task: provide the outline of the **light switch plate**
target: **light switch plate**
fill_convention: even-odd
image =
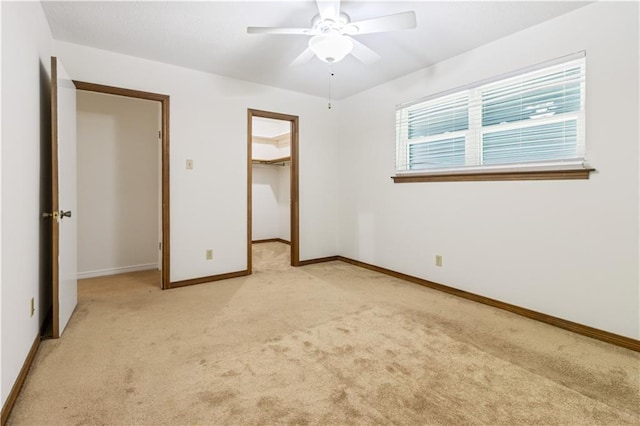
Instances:
[[[193,160],[189,159],[187,159],[186,162],[186,169],[189,170],[193,170]]]

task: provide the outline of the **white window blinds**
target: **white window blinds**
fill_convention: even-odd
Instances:
[[[399,173],[413,171],[430,172],[462,170],[580,165],[584,162],[585,152],[584,110],[585,98],[585,59],[582,53],[579,58],[551,65],[471,86],[453,93],[435,97],[398,108],[396,112],[396,168]]]

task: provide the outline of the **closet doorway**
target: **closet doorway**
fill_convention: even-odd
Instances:
[[[249,109],[247,128],[248,175],[247,226],[248,231],[247,244],[247,268],[250,274],[253,268],[253,243],[278,242],[290,245],[290,266],[299,266],[299,217],[298,120],[297,116],[257,110]]]
[[[170,288],[169,211],[169,96],[165,95],[84,82],[74,81],[83,110],[84,121],[78,125],[78,132],[85,135],[85,145],[78,149],[78,154],[86,173],[85,188],[78,187],[79,198],[84,193],[85,233],[84,266],[79,262],[78,275],[85,278],[129,272],[160,269],[158,287],[163,289]],[[78,219],[80,224],[81,215],[79,210]]]

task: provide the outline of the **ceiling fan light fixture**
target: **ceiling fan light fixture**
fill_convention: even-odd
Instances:
[[[319,59],[325,62],[332,63],[337,62],[341,60],[353,50],[353,42],[349,37],[339,34],[321,34],[312,37],[309,41],[309,47]]]

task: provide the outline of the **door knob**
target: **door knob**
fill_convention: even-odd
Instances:
[[[61,219],[65,217],[69,217],[69,219],[72,215],[71,211],[66,211],[61,210],[60,213],[60,217]]]

